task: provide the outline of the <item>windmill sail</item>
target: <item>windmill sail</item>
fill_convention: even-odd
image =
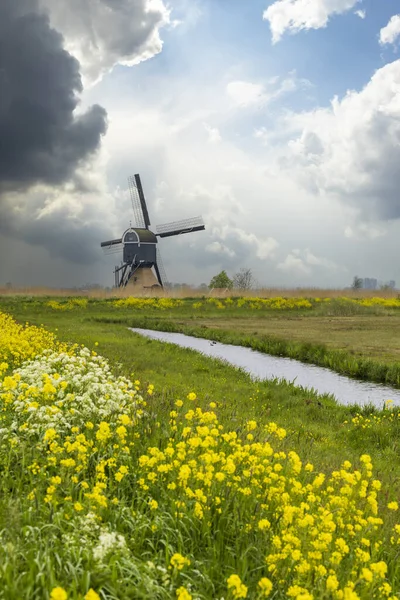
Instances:
[[[144,218],[146,228],[150,227],[150,221],[147,206],[144,195],[140,177],[138,173],[135,176],[136,187],[138,191],[139,196],[142,210]]]
[[[136,287],[151,288],[158,284],[162,287],[168,284],[164,266],[158,248],[158,241],[157,237],[162,238],[176,236],[206,229],[203,220],[200,216],[189,219],[167,223],[157,226],[156,233],[150,228],[150,219],[140,177],[138,174],[128,177],[129,188],[136,225],[126,230],[121,238],[108,240],[100,244],[106,254],[122,253],[122,260],[120,266],[116,266],[114,271],[115,287],[120,288],[131,284]]]
[[[147,229],[150,225],[150,221],[146,203],[141,182],[139,174],[128,178],[128,182],[133,210],[136,222],[138,228],[145,228]]]
[[[165,286],[167,282],[167,278],[165,269],[161,256],[159,248],[157,246],[156,254],[157,258],[157,262],[156,263],[158,267],[158,271],[159,279],[161,280],[160,283],[163,287]]]
[[[205,228],[203,220],[201,216],[196,217],[180,221],[178,221],[156,226],[156,235],[162,238],[166,237],[175,236],[196,231],[204,230]]]
[[[106,254],[112,254],[117,253],[121,251],[123,247],[122,243],[122,239],[120,238],[121,239],[117,239],[106,241],[101,243],[101,246]]]

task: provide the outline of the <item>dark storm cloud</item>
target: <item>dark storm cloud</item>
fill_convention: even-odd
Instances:
[[[73,113],[78,103],[78,95],[82,90],[78,61],[64,50],[62,36],[51,28],[47,17],[39,11],[36,0],[1,0],[0,7],[0,190],[15,190],[40,182],[51,184],[58,184],[71,178],[77,166],[98,148],[101,136],[106,132],[106,111],[97,104],[82,115],[75,117]]]
[[[81,205],[86,206],[85,194],[90,188],[83,177],[76,172],[79,167],[85,165],[99,147],[102,135],[106,133],[106,111],[97,104],[80,115],[75,115],[82,87],[79,62],[64,49],[62,36],[52,28],[46,15],[40,11],[37,0],[0,0],[0,234],[21,241],[21,255],[26,254],[26,245],[46,247],[53,258],[63,258],[74,263],[89,264],[101,256],[99,244],[107,229],[90,205],[82,211],[85,217],[81,220],[72,213],[68,205],[63,203],[55,209],[46,212],[46,207],[65,191],[64,184],[69,184],[70,194],[79,195]],[[12,256],[8,254],[6,238],[2,237],[2,257],[10,264],[21,259],[14,251]],[[32,264],[32,272],[41,273],[41,264]],[[53,273],[48,272],[49,284]]]

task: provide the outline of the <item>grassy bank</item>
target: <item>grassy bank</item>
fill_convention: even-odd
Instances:
[[[47,299],[7,300],[7,309],[22,323],[42,324],[62,342],[82,344],[90,350],[76,348],[68,355],[44,329],[23,330],[2,324],[0,363],[6,359],[10,366],[2,367],[0,457],[2,474],[0,502],[0,598],[74,599],[82,600],[146,598],[188,600],[291,598],[298,600],[394,598],[399,589],[397,504],[400,493],[400,412],[389,407],[385,411],[339,406],[332,400],[283,382],[253,382],[246,373],[188,350],[142,338],[128,331],[127,325],[182,329],[205,336],[240,336],[262,341],[261,335],[234,331],[241,319],[255,319],[252,309],[207,307],[200,315],[192,304],[163,308],[147,307],[146,313],[105,302],[73,303],[66,308],[52,307]],[[232,312],[229,329],[203,327],[205,318],[214,322],[221,310]],[[54,354],[16,372],[22,358],[30,358],[44,346]],[[281,311],[280,320],[324,318],[315,313]],[[397,314],[377,316],[377,307],[360,307],[374,312],[366,318],[397,318]],[[257,322],[275,319],[271,310],[265,310]],[[110,360],[111,369],[98,357],[97,353]],[[53,422],[52,413],[63,415]]]
[[[111,361],[116,372],[155,385],[156,393],[154,400],[161,414],[166,411],[165,402],[169,407],[177,397],[184,397],[194,389],[204,406],[212,400],[219,402],[222,417],[229,426],[236,427],[243,415],[261,420],[276,419],[288,430],[288,438],[296,440],[296,446],[319,464],[331,468],[339,467],[343,459],[355,460],[361,453],[370,452],[380,471],[391,485],[398,487],[398,457],[400,446],[397,412],[387,411],[396,418],[375,423],[372,428],[353,424],[352,420],[358,414],[365,416],[376,414],[374,410],[338,406],[330,397],[319,398],[316,394],[288,384],[275,382],[254,383],[245,373],[219,362],[201,356],[194,352],[145,339],[128,331],[127,326],[137,326],[174,331],[180,331],[231,343],[242,343],[261,350],[267,349],[262,338],[256,330],[252,336],[243,333],[201,326],[201,314],[192,319],[192,305],[165,310],[147,309],[145,313],[124,308],[117,308],[107,302],[93,302],[83,308],[78,305],[71,310],[54,310],[47,306],[48,299],[28,299],[24,301],[10,299],[6,308],[21,322],[28,321],[37,325],[43,324],[64,341],[73,341],[98,350]],[[267,350],[281,355],[297,349],[299,353],[293,357],[312,361],[331,355],[324,345],[318,354],[313,345],[273,340]],[[286,321],[295,318],[311,319],[315,317],[283,314],[280,318]],[[218,309],[211,307],[210,313],[214,320],[218,318]],[[338,356],[346,360],[353,360],[350,355],[338,351]],[[265,321],[274,318],[270,313],[257,318]],[[231,322],[231,328],[236,327],[235,313]],[[244,315],[249,319],[254,318],[248,311]]]
[[[397,499],[399,495],[399,412],[388,409],[382,412],[337,406],[332,400],[280,382],[254,383],[242,372],[189,351],[141,338],[127,331],[125,323],[110,324],[89,317],[81,307],[67,312],[40,311],[37,306],[31,314],[23,307],[24,319],[44,323],[62,340],[86,345],[89,349],[64,347],[42,329],[22,329],[3,318],[0,322],[1,403],[0,464],[2,472],[0,502],[0,598],[99,600],[157,599],[198,600],[264,598],[306,600],[395,598],[399,588]],[[50,354],[35,359],[33,355],[48,347]],[[110,358],[110,368],[97,353]]]
[[[66,327],[73,320],[82,324],[93,322],[109,324],[142,327],[185,333],[196,336],[248,347],[277,356],[284,356],[325,367],[356,378],[400,386],[400,302],[396,299],[342,299],[284,298],[266,299],[242,298],[221,300],[199,299],[176,300],[165,298],[156,300],[148,299],[107,300],[32,298],[10,298],[1,298],[0,305],[20,319],[29,319],[36,323],[65,322]]]

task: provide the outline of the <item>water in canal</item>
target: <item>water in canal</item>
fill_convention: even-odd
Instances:
[[[387,400],[392,400],[394,405],[400,406],[400,390],[379,384],[356,380],[338,374],[326,368],[306,364],[289,358],[277,357],[266,354],[244,347],[224,344],[200,338],[193,337],[178,333],[173,333],[134,328],[133,332],[152,339],[164,342],[172,343],[181,347],[193,349],[209,357],[223,360],[232,365],[241,368],[257,379],[284,379],[304,388],[313,389],[320,394],[332,394],[339,403],[364,405],[371,404],[381,409]]]

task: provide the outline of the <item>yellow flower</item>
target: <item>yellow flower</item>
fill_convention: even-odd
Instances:
[[[85,596],[84,595],[84,600],[100,600],[100,597],[91,587]]]
[[[339,585],[339,583],[336,576],[334,575],[329,575],[326,581],[326,587],[327,591],[335,591],[338,589]]]
[[[197,396],[194,392],[190,392],[187,396],[188,400],[189,400],[193,401],[196,400]]]
[[[194,512],[195,516],[201,520],[202,518],[203,520],[204,513],[203,509],[200,503],[198,502],[195,503]]]
[[[269,523],[268,519],[263,519],[258,522],[258,528],[261,530],[269,529],[271,526],[270,521]]]
[[[273,588],[272,582],[266,577],[263,577],[258,583],[258,585],[261,590],[263,596],[266,597],[269,595]]]
[[[385,562],[384,561],[380,561],[380,562],[370,564],[370,569],[375,573],[380,576],[380,577],[385,578],[387,571],[387,566]]]
[[[111,433],[109,424],[108,423],[104,421],[100,423],[98,430],[96,433],[96,439],[99,441],[106,441],[111,437]]]
[[[387,507],[391,510],[396,511],[398,510],[398,503],[395,501],[391,501],[393,502],[388,503]]]
[[[177,600],[192,600],[192,596],[187,590],[185,587],[181,586],[176,591]]]
[[[180,571],[181,570],[186,566],[190,566],[191,562],[188,558],[183,557],[180,553],[176,553],[171,557],[170,561],[170,565]]]
[[[229,590],[231,590],[234,599],[245,598],[247,597],[247,593],[248,589],[242,582],[239,576],[233,573],[227,580],[227,585]]]
[[[123,424],[116,429],[116,432],[119,438],[123,440],[124,440],[127,435],[127,430],[125,426]]]
[[[367,568],[363,568],[361,572],[361,578],[362,578],[367,582],[372,582],[373,578],[373,574],[371,570]]]
[[[132,422],[130,418],[127,414],[123,414],[119,415],[118,419],[121,424],[125,426],[128,425],[130,425]]]
[[[47,429],[44,435],[44,440],[47,441],[51,441],[58,437],[57,434],[56,430],[54,428],[51,428]]]
[[[50,594],[50,600],[67,600],[68,596],[66,592],[63,588],[59,587],[54,587],[56,588],[53,588]]]
[[[74,505],[74,507],[75,511],[79,512],[84,510],[84,508],[80,502],[76,502]]]
[[[156,510],[158,507],[158,502],[156,500],[152,499],[149,503],[150,509],[152,510]]]

